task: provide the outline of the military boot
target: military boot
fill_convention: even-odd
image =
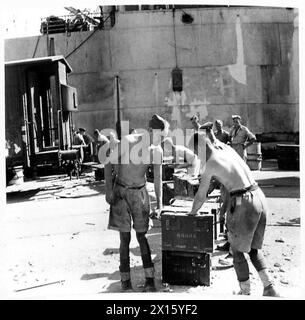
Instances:
[[[268,286],[264,288],[263,292],[263,296],[278,297],[280,297],[279,293],[276,291],[273,284],[272,284],[268,285]]]
[[[130,277],[130,273],[128,272],[122,272],[120,273],[121,275],[121,288],[123,292],[128,292],[133,291]]]
[[[240,290],[237,294],[238,295],[250,295],[250,281],[249,279],[245,281],[241,281],[239,282]]]
[[[144,268],[145,279],[144,290],[142,291],[147,292],[155,292],[156,290],[155,284],[154,281],[154,268],[152,267],[148,268]]]

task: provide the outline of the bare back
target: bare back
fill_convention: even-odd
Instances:
[[[216,177],[225,187],[229,191],[238,190],[249,186],[255,183],[253,176],[248,166],[235,151],[231,147],[224,144],[220,143],[218,148],[212,148],[211,156],[207,161],[204,174],[210,175]]]
[[[192,209],[189,215],[195,215],[201,207],[204,202],[205,202],[210,184],[210,182],[213,177],[217,179],[225,188],[229,192],[235,191],[249,187],[255,183],[255,181],[248,166],[232,148],[222,143],[216,139],[212,143],[210,139],[205,137],[205,135],[199,135],[200,140],[201,145],[205,147],[204,152],[200,152],[200,159],[203,165],[202,169],[201,180],[198,190],[194,198]]]
[[[146,180],[145,174],[148,166],[148,161],[143,161],[135,162],[134,154],[132,156],[133,148],[141,142],[141,134],[131,134],[126,136],[125,136],[119,144],[120,155],[119,156],[119,163],[116,167],[116,171],[118,179],[123,183],[128,186],[137,186],[145,184]],[[120,148],[123,143],[128,144],[128,150]],[[146,152],[150,152],[149,150]]]

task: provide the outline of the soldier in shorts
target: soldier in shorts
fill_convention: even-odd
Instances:
[[[266,223],[267,211],[267,206],[265,196],[255,181],[249,168],[240,156],[230,147],[213,138],[213,132],[210,132],[212,139],[207,136],[206,132],[196,132],[198,143],[197,150],[199,157],[204,164],[204,170],[199,188],[194,199],[192,209],[189,215],[196,215],[201,206],[205,201],[211,178],[214,177],[223,185],[229,194],[227,213],[227,217],[228,239],[230,243],[233,254],[233,262],[240,288],[239,294],[250,295],[250,290],[249,267],[244,255],[245,253],[249,254],[252,263],[259,275],[264,287],[263,296],[279,296],[274,287],[268,275],[265,260],[260,250],[262,247]]]
[[[132,290],[130,273],[129,246],[131,238],[131,227],[136,231],[136,235],[140,248],[145,277],[144,291],[149,292],[155,291],[154,274],[154,265],[152,261],[150,247],[146,237],[149,226],[150,202],[146,186],[146,172],[149,164],[153,162],[154,168],[154,185],[157,202],[158,217],[162,208],[162,164],[163,154],[161,145],[157,143],[150,145],[151,138],[154,134],[154,130],[158,131],[165,136],[169,126],[167,121],[155,114],[149,122],[149,136],[147,145],[143,144],[143,133],[132,133],[123,137],[117,146],[118,155],[114,156],[115,152],[113,149],[110,156],[110,162],[105,167],[106,189],[106,200],[110,205],[110,212],[108,228],[119,231],[120,235],[120,265],[121,285],[123,291]],[[141,146],[143,159],[133,158],[132,151],[137,145]],[[115,175],[113,179],[113,170],[111,164],[115,164]],[[161,142],[161,136],[158,142]]]

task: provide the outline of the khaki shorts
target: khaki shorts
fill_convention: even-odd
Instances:
[[[266,198],[259,187],[256,191],[249,191],[240,196],[233,196],[230,200],[231,208],[227,213],[228,242],[230,242],[232,249],[242,252],[248,252],[252,249],[261,249],[263,243],[266,224],[267,210]]]
[[[113,203],[110,207],[110,211],[108,229],[116,230],[122,232],[130,232],[132,227],[137,232],[147,232],[149,227],[149,221],[150,205],[149,196],[145,186],[139,189],[129,189],[125,187],[115,184],[113,191],[114,195],[114,199]]]

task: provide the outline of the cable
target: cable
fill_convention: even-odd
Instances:
[[[175,56],[176,68],[178,67],[177,58],[177,53],[176,42],[176,38],[175,23],[175,8],[173,8],[173,18],[174,34],[174,40]]]
[[[99,29],[94,30],[84,41],[83,41],[75,48],[68,54],[64,57],[67,58],[71,55],[77,50],[92,37]],[[105,22],[110,18],[110,14],[105,20],[104,22]]]
[[[100,30],[98,29],[95,30],[83,41],[75,48],[68,54],[64,57],[67,58],[71,55],[77,50],[86,42],[96,33],[96,31]]]
[[[40,36],[38,36],[36,43],[36,44],[32,58],[34,58],[38,47],[39,39],[40,41]]]

